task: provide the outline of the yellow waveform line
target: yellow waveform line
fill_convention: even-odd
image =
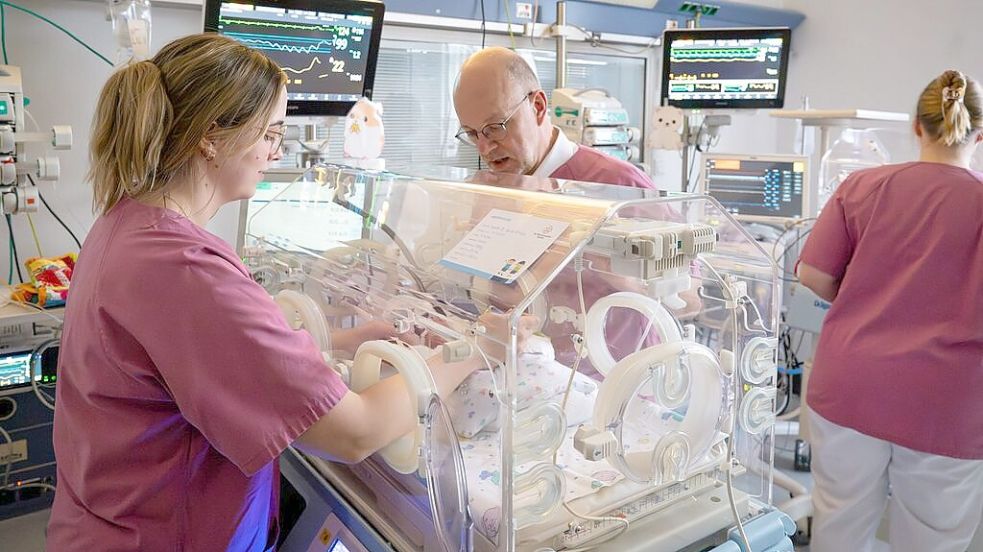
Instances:
[[[305,69],[299,70],[293,68],[285,67],[280,68],[286,72],[288,71],[297,74],[301,74],[309,71],[313,68],[315,64],[320,64],[321,62],[318,57],[314,57],[311,62],[309,66]]]
[[[327,25],[313,24],[309,25],[299,24],[279,23],[267,21],[257,21],[238,19],[220,18],[220,23],[239,24],[237,25],[293,29],[317,31],[335,31],[343,26],[337,25]]]

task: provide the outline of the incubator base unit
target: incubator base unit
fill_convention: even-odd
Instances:
[[[725,542],[727,530],[770,508],[776,374],[775,359],[779,280],[773,262],[714,200],[704,196],[623,200],[617,187],[580,183],[571,194],[548,179],[497,186],[420,178],[334,166],[316,166],[274,196],[249,219],[243,252],[248,269],[276,300],[292,328],[311,333],[326,359],[325,372],[335,370],[356,393],[399,373],[413,405],[404,415],[415,429],[359,464],[347,466],[298,455],[309,478],[325,482],[321,493],[339,498],[337,518],[372,552],[368,529],[401,552],[582,550],[673,551]],[[445,363],[472,362],[477,368],[453,392],[441,393],[429,360],[439,355]],[[307,550],[316,529],[339,535],[324,514],[281,550]],[[513,337],[530,314],[538,331],[522,342]]]
[[[634,144],[640,138],[640,131],[636,128],[630,127],[628,114],[619,101],[611,96],[604,89],[589,89],[581,90],[561,88],[552,91],[550,113],[553,124],[561,129],[571,141],[588,146],[623,160],[637,160],[639,156],[638,148]]]

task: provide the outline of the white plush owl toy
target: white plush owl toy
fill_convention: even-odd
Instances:
[[[669,106],[662,106],[655,109],[652,118],[652,129],[646,141],[647,149],[670,150],[680,150],[683,146],[682,139],[680,134],[683,122],[684,113],[681,109]]]
[[[363,161],[380,158],[385,141],[384,130],[382,119],[383,109],[382,104],[365,98],[360,98],[349,111],[346,118],[344,133],[344,157]]]

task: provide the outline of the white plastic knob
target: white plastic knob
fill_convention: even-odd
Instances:
[[[3,193],[0,197],[0,204],[2,204],[2,212],[5,214],[14,214],[18,212],[18,195],[15,189],[15,193]]]
[[[37,212],[39,204],[39,195],[36,187],[31,186],[29,187],[19,187],[2,194],[2,205],[3,213],[8,214],[26,213]]]
[[[776,374],[777,338],[755,337],[748,342],[743,351],[740,368],[743,377],[749,384],[760,385]]]
[[[0,185],[8,186],[16,184],[16,165],[12,162],[0,163]]]
[[[42,157],[37,159],[37,175],[40,180],[51,181],[57,181],[60,175],[60,160],[56,157]]]
[[[10,154],[14,152],[15,146],[15,136],[12,128],[8,126],[0,126],[0,154]]]
[[[56,150],[66,150],[71,149],[73,142],[73,138],[72,127],[68,125],[56,125],[52,127],[53,134],[52,145]]]
[[[17,213],[30,213],[37,212],[40,204],[39,199],[39,193],[37,188],[33,186],[21,187],[16,189],[17,201]]]
[[[743,397],[740,405],[739,424],[749,434],[756,435],[765,431],[775,423],[774,402],[777,390],[773,387],[767,388],[755,387]]]

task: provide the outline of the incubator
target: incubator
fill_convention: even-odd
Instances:
[[[358,465],[344,466],[309,457],[304,460],[398,551],[678,550],[700,543],[770,507],[776,372],[775,361],[779,277],[770,258],[716,202],[707,196],[666,197],[649,190],[481,173],[465,182],[317,165],[263,204],[247,221],[244,258],[255,279],[271,293],[293,327],[311,332],[330,366],[357,392],[394,373],[403,375],[414,407],[404,415],[417,421],[415,430]],[[438,354],[447,362],[480,357],[482,366],[449,396],[439,396],[426,360]],[[382,325],[391,337],[343,346],[331,336]],[[530,314],[538,332],[520,343],[518,327]],[[488,329],[488,315],[505,318],[509,331],[500,335]]]
[[[890,160],[887,150],[873,129],[862,129],[846,128],[823,155],[821,160],[818,204],[820,208],[826,203],[846,177],[858,170],[877,167],[887,164]]]

